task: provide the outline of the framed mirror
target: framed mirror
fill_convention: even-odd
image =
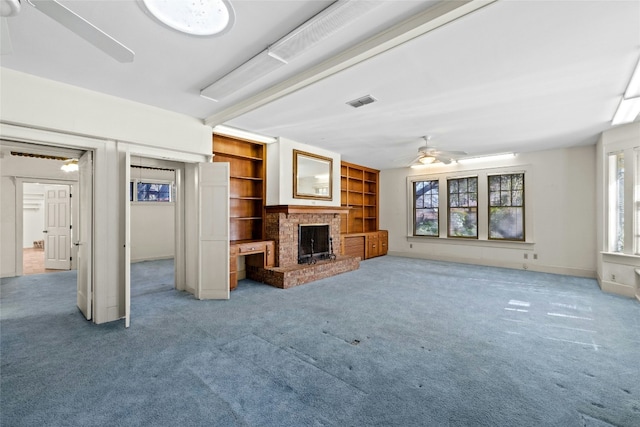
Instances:
[[[305,199],[332,200],[332,159],[330,158],[297,150],[293,150],[293,198]]]

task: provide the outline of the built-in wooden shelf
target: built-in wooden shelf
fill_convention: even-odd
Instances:
[[[266,185],[266,147],[261,143],[214,134],[212,144],[213,162],[228,162],[230,166],[230,241],[241,241],[262,240],[264,232],[264,200]]]
[[[341,205],[349,208],[348,213],[344,213],[341,219],[341,234],[365,233],[378,231],[379,181],[379,171],[374,169],[346,162],[341,162]]]

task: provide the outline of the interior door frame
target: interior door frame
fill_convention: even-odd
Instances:
[[[68,154],[72,149],[75,153],[93,152],[93,174],[92,193],[96,195],[96,189],[103,190],[107,187],[107,159],[109,151],[109,140],[71,134],[60,131],[39,129],[19,125],[0,122],[0,134],[4,143],[9,146],[13,143],[20,147],[23,143],[32,144],[37,153],[58,155],[62,153]],[[106,277],[94,276],[97,270],[107,273],[106,260],[106,255],[109,251],[109,241],[103,236],[92,239],[92,258],[93,286],[92,303],[93,307],[92,322],[97,323],[104,323],[108,317],[107,285],[103,285],[110,279]],[[22,210],[22,191],[18,191],[18,182],[43,182],[47,181],[52,183],[69,184],[69,182],[57,179],[47,179],[30,176],[16,178],[16,210]],[[108,200],[101,198],[94,201],[95,209],[91,224],[92,235],[95,232],[96,212],[106,212]],[[22,236],[23,221],[21,212],[16,218],[16,236]],[[16,258],[16,267],[20,267],[19,274],[23,274],[22,264],[23,259],[21,250]],[[79,186],[74,189],[75,194],[79,192]],[[103,218],[107,214],[101,213],[101,221]],[[74,248],[74,255],[78,254]],[[16,268],[15,274],[19,275]]]
[[[57,185],[68,185],[71,189],[71,194],[78,194],[78,180],[65,180],[45,178],[41,178],[33,177],[17,177],[15,181],[16,183],[15,212],[16,223],[15,268],[16,276],[21,276],[24,274],[23,263],[23,250],[24,228],[23,214],[24,188],[23,184],[28,183],[35,183]],[[79,203],[71,201],[71,225],[76,224],[78,216],[78,209]],[[72,260],[71,265],[71,270],[75,270],[77,266],[77,258],[76,254],[77,250],[74,245],[71,251]]]

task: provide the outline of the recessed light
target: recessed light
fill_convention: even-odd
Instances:
[[[146,9],[157,19],[162,23],[173,29],[187,34],[199,36],[210,36],[220,34],[229,30],[233,25],[235,17],[233,9],[228,0],[141,0]]]

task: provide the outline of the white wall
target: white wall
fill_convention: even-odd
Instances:
[[[408,237],[409,199],[407,188],[407,177],[426,174],[425,170],[405,168],[380,171],[380,228],[389,230],[389,253],[395,255],[486,265],[595,277],[596,266],[595,171],[595,146],[588,146],[520,154],[514,159],[488,164],[433,166],[434,173],[455,173],[486,168],[521,168],[527,170],[525,196],[529,214],[528,218],[527,243],[513,243],[490,241],[475,241],[441,238]],[[479,205],[479,222],[486,221],[486,209]],[[441,207],[441,215],[446,215],[446,207]]]
[[[337,153],[329,151],[283,138],[279,138],[278,142],[272,143],[267,145],[267,192],[266,205],[299,205],[340,206],[340,170],[341,156]],[[333,164],[332,197],[331,201],[303,199],[298,199],[293,197],[293,151],[294,149],[326,157],[331,158]]]
[[[1,67],[0,71],[2,108],[0,112],[0,124],[3,136],[23,141],[92,150],[95,154],[93,179],[94,185],[94,322],[101,323],[116,320],[124,316],[124,266],[122,262],[124,250],[124,211],[126,194],[122,179],[124,172],[120,152],[135,147],[138,152],[155,152],[160,157],[182,161],[206,161],[211,152],[211,128],[198,119],[18,72]],[[5,236],[15,244],[15,206],[5,205],[5,199],[11,203],[12,197],[6,193],[15,194],[15,183],[3,176],[0,188],[2,192],[1,225],[0,229],[2,244],[0,266],[4,275],[5,265],[15,264],[14,251],[5,251]]]

